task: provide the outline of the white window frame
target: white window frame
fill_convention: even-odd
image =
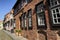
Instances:
[[[44,14],[44,10],[43,3],[39,4],[38,4],[36,8],[37,16],[37,20],[38,26],[44,26],[45,24]],[[43,21],[43,19],[44,19],[44,20]]]
[[[45,21],[44,17],[44,14],[42,13],[41,12],[42,16],[39,15],[41,14],[37,14],[38,24],[38,25],[43,26],[41,25],[45,25],[44,19]]]
[[[50,0],[50,6],[52,7],[56,6],[60,4],[58,1],[59,0]],[[57,4],[54,3],[57,2]],[[52,5],[52,3],[53,3],[53,4]]]
[[[52,18],[54,24],[60,24],[60,23],[59,21],[58,23],[58,19],[60,19],[60,17],[57,16],[58,13],[60,14],[60,8],[60,7],[55,7],[57,8],[52,9],[51,8]],[[56,9],[58,9],[59,11],[59,12],[56,12]],[[56,18],[55,18],[54,17],[54,13],[56,15]],[[55,13],[54,12],[53,14],[53,10],[55,10]],[[56,19],[57,21],[57,22],[54,21],[56,20],[53,20]]]

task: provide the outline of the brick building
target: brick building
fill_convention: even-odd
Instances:
[[[10,11],[10,12],[5,15],[3,23],[4,24],[4,28],[9,31],[13,30],[15,26],[14,18],[13,15],[13,10]]]
[[[14,10],[14,16],[16,24],[16,29],[21,29],[22,31],[22,36],[30,40],[60,40],[60,0],[18,0],[14,6],[13,8]]]

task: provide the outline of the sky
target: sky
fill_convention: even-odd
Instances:
[[[16,0],[0,0],[0,20],[3,20],[5,15],[9,12],[10,12],[10,11],[16,2]]]

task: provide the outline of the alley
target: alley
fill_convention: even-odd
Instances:
[[[0,30],[0,40],[13,40],[10,36],[5,33],[4,31]]]

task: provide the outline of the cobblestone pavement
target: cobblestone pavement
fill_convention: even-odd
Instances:
[[[0,30],[0,40],[13,40],[10,36],[5,33],[4,31]]]
[[[2,30],[14,39],[12,40],[27,40],[27,39],[21,36],[16,36],[15,34],[8,31]]]

